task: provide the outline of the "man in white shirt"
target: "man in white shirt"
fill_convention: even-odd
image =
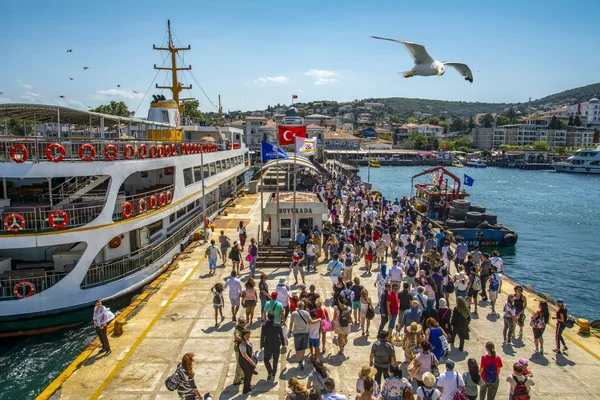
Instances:
[[[240,299],[243,289],[241,281],[236,277],[237,275],[236,271],[232,271],[229,279],[225,282],[224,288],[229,288],[229,297],[231,304],[232,317],[232,321],[237,322],[236,316],[240,306]]]
[[[300,369],[304,370],[304,361],[303,363],[305,352],[308,348],[309,332],[309,327],[311,323],[314,323],[321,320],[315,320],[311,319],[310,314],[304,309],[305,305],[303,301],[298,301],[298,309],[291,313],[291,319],[289,331],[293,333],[295,348]]]
[[[211,240],[211,244],[207,247],[205,254],[205,255],[208,259],[209,263],[209,275],[214,274],[216,273],[217,263],[217,257],[221,257],[223,261],[223,257],[220,251],[215,244],[216,244],[215,240]]]
[[[110,344],[107,335],[107,326],[110,321],[114,316],[104,305],[103,307],[101,300],[96,300],[94,309],[93,314],[93,324],[102,346],[101,352],[106,352],[105,355],[109,355],[111,352]]]
[[[324,386],[327,393],[322,396],[322,400],[347,400],[347,397],[345,395],[335,392],[335,383],[333,379],[331,378],[326,378],[324,382]]]
[[[446,368],[446,372],[438,377],[437,388],[441,391],[441,395],[440,400],[452,400],[458,392],[464,392],[465,388],[465,384],[461,374],[454,372],[455,362],[449,359],[445,361]]]
[[[418,304],[418,309],[422,312],[426,309],[428,297],[424,294],[424,287],[418,285],[417,289],[417,293],[414,297],[414,299]]]
[[[396,284],[400,287],[400,282],[402,281],[403,273],[403,264],[398,261],[396,261],[389,271],[390,283],[393,284],[391,285]]]
[[[503,259],[499,256],[499,252],[496,250],[494,250],[490,259],[492,266],[495,266],[500,274],[504,273],[503,272]]]

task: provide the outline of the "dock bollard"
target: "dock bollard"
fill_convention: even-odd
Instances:
[[[124,332],[124,326],[127,322],[123,320],[116,320],[114,324],[113,335],[116,336],[121,336]]]
[[[590,324],[589,320],[581,318],[577,318],[579,319],[576,319],[576,323],[579,327],[579,335],[586,337],[590,337]]]

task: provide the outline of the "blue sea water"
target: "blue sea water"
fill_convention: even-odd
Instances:
[[[516,231],[519,236],[518,242],[514,248],[498,248],[505,262],[504,273],[516,282],[532,285],[536,291],[549,293],[556,299],[564,299],[571,314],[593,320],[600,318],[595,292],[600,286],[600,263],[598,259],[598,231],[600,227],[600,176],[562,173],[551,171],[530,171],[495,168],[478,169],[449,167],[462,181],[464,173],[475,179],[473,186],[467,188],[472,203],[486,207],[489,212],[497,214],[499,222]],[[422,167],[383,167],[370,169],[370,182],[388,198],[411,195],[411,177],[425,169]],[[367,180],[367,167],[362,167],[359,174],[363,180]]]

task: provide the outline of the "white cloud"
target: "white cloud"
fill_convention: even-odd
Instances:
[[[43,95],[29,91],[25,91],[20,97],[21,97],[21,99],[27,102],[41,102],[44,97]]]
[[[310,76],[316,78],[315,85],[322,85],[336,82],[339,80],[335,77],[339,77],[339,74],[334,71],[314,69],[311,69],[304,74]]]
[[[6,98],[0,97],[0,103],[12,103],[12,99],[10,98]]]
[[[284,76],[269,76],[267,77],[259,77],[258,79],[254,80],[254,83],[264,85],[270,83],[285,83],[289,82],[290,79]]]
[[[107,90],[98,90],[92,97],[93,99],[100,100],[108,100],[113,98],[118,97],[129,99],[142,99],[143,95],[138,93],[134,93],[131,91],[120,89],[109,89]]]
[[[23,82],[22,80],[18,79],[16,81],[18,85],[19,86],[25,89],[33,89],[33,86],[29,84]]]
[[[86,105],[76,100],[70,99],[64,99],[60,98],[56,101],[52,103],[59,105],[60,106],[61,106],[74,108],[83,110],[87,110],[88,108]]]
[[[302,89],[297,89],[297,92],[300,93],[304,93],[304,90]]]

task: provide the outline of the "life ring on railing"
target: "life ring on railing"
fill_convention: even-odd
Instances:
[[[24,229],[26,224],[25,218],[20,214],[15,213],[11,213],[5,217],[3,221],[5,229],[11,232],[18,232]]]
[[[19,143],[14,145],[10,148],[10,156],[13,161],[17,163],[22,163],[26,161],[28,157],[28,151],[24,144]],[[19,151],[21,157],[17,157],[17,151]]]
[[[128,218],[130,218],[133,214],[134,208],[133,210],[133,205],[129,202],[124,202],[122,206],[122,216],[127,219]]]
[[[48,222],[50,226],[54,229],[62,229],[67,225],[69,221],[69,217],[67,213],[61,210],[55,210],[50,213],[48,217]],[[59,219],[63,220],[60,222],[58,222],[54,219]]]
[[[123,151],[123,155],[126,160],[132,160],[135,154],[135,149],[132,145],[128,144],[126,146],[125,144]]]
[[[32,296],[36,292],[35,287],[31,282],[27,281],[21,281],[14,285],[14,287],[13,292],[15,296],[16,297],[20,299],[24,299],[23,298]],[[20,289],[25,287],[29,289],[28,290],[25,294],[22,294]]]
[[[138,148],[138,155],[140,159],[145,159],[148,153],[147,146],[144,144],[140,144]]]
[[[82,145],[81,145],[78,152],[80,160],[87,162],[93,161],[94,158],[96,154],[96,151],[92,144],[87,143]],[[89,149],[89,155],[85,157],[84,152]]]
[[[182,143],[180,146],[180,154],[185,155],[186,153],[185,148],[185,144]]]
[[[149,154],[150,158],[156,158],[157,156],[157,149],[156,145],[151,145],[149,148]]]
[[[186,154],[190,154],[190,144],[186,144],[184,145],[185,147]]]
[[[171,152],[172,156],[176,156],[177,151],[177,147],[175,143],[172,143],[171,146]]]
[[[104,147],[104,155],[107,161],[115,161],[118,156],[118,151],[116,146],[111,144],[108,145]]]
[[[156,209],[157,205],[157,199],[155,195],[149,197],[149,208],[152,210]]]
[[[165,157],[170,157],[171,155],[171,149],[170,145],[166,145],[164,148],[164,153]]]
[[[46,158],[50,161],[58,163],[64,159],[66,155],[66,151],[65,149],[61,144],[57,143],[52,143],[47,146],[45,154],[46,154]],[[53,156],[52,152],[54,149],[58,149],[60,153],[61,154],[56,157]]]
[[[206,228],[210,228],[210,221],[208,217],[205,217],[205,226]]]
[[[160,207],[163,207],[166,203],[166,197],[164,193],[160,193],[158,196],[158,203]]]
[[[165,150],[164,146],[160,145],[158,147],[158,157],[161,158],[165,157]]]
[[[138,200],[138,205],[137,210],[139,215],[147,210],[147,203],[145,199],[143,198]]]
[[[114,248],[118,248],[121,244],[121,240],[120,236],[116,236],[110,240],[109,243],[109,248],[114,249]]]
[[[166,203],[169,204],[172,202],[172,193],[171,191],[167,191],[165,195],[166,197]]]

